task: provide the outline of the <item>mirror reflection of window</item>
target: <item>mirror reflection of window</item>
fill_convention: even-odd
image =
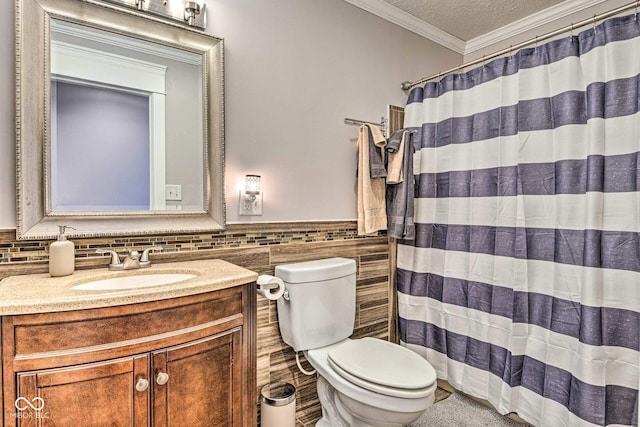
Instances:
[[[203,211],[205,199],[203,72],[201,55],[151,42],[59,20],[52,20],[51,77],[51,150],[50,203],[53,213],[78,212],[109,212],[163,210],[180,210]],[[85,171],[75,165],[81,152],[85,157]],[[168,186],[181,189],[179,198],[167,191]],[[107,171],[107,176],[101,177],[98,171]]]
[[[150,210],[150,189],[149,100],[147,96],[100,87],[53,81],[51,87],[52,145],[51,160],[52,208],[56,211],[98,211],[121,210]],[[119,122],[119,126],[112,125]]]

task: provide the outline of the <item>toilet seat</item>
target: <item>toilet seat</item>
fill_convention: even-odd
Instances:
[[[436,382],[431,386],[427,396],[419,398],[414,398],[398,397],[387,395],[370,390],[360,386],[348,380],[331,367],[328,358],[328,353],[334,349],[351,340],[348,339],[329,346],[308,350],[303,353],[314,369],[316,369],[319,376],[325,379],[338,394],[376,408],[397,413],[422,412],[434,402],[434,394],[437,387]]]
[[[328,363],[343,378],[355,384],[368,390],[389,396],[405,398],[421,398],[433,393],[433,386],[437,379],[435,371],[427,361],[414,352],[402,346],[378,339],[366,338],[346,341],[328,351]]]

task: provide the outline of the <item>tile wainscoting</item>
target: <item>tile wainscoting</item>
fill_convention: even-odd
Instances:
[[[110,248],[122,253],[128,250],[139,250],[152,245],[163,245],[164,252],[151,254],[152,261],[156,263],[205,259],[222,259],[262,274],[273,274],[275,265],[331,257],[353,258],[357,263],[357,303],[354,338],[368,336],[394,340],[395,311],[392,303],[393,295],[390,278],[390,244],[386,236],[358,237],[356,223],[351,221],[337,222],[309,222],[229,225],[226,230],[212,233],[81,239],[70,238],[76,246],[76,269],[106,268],[110,257],[94,253],[97,248]],[[296,413],[298,426],[313,426],[322,414],[317,396],[315,376],[306,376],[297,369],[294,351],[282,342],[278,328],[276,304],[258,295],[257,314],[257,399],[261,387],[269,382],[284,381],[294,384],[297,389]],[[51,241],[16,241],[14,230],[0,231],[0,279],[12,275],[48,272],[48,247]],[[309,365],[303,362],[305,369],[311,369]]]

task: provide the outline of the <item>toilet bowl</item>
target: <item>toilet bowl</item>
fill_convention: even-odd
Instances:
[[[282,339],[297,352],[303,351],[309,362],[317,370],[317,388],[323,416],[316,425],[320,427],[369,427],[399,427],[413,422],[433,403],[436,386],[436,374],[433,368],[425,359],[405,347],[375,338],[350,339],[355,322],[356,262],[342,257],[276,266],[275,275],[284,281],[287,298],[277,299],[278,319]]]
[[[323,417],[316,426],[349,426],[358,427],[371,426],[382,427],[403,426],[416,420],[433,403],[436,386],[436,373],[428,362],[406,348],[381,340],[370,338],[363,338],[356,340],[347,340],[330,346],[304,351],[305,356],[318,373],[318,392],[322,407]],[[369,354],[366,360],[363,364],[362,356]],[[339,359],[344,355],[347,360]]]

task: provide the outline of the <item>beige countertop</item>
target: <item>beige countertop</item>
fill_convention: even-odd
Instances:
[[[212,259],[206,260],[156,264],[144,269],[121,271],[110,271],[106,268],[77,271],[68,276],[51,278],[48,273],[7,277],[0,281],[0,315],[10,315],[55,312],[105,307],[161,300],[191,295],[229,288],[257,280],[258,274],[254,272],[222,260]],[[71,289],[77,285],[88,282],[122,276],[153,274],[171,274],[174,273],[196,274],[196,277],[179,282],[157,286],[118,290],[83,290]]]

